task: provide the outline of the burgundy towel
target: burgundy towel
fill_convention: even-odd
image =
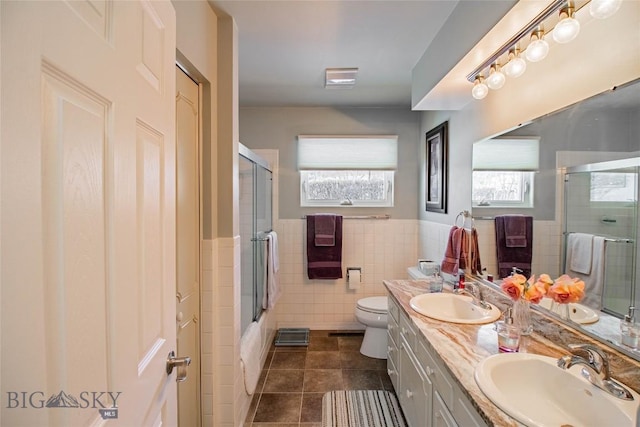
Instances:
[[[463,229],[462,235],[459,268],[466,270],[467,269],[471,270],[471,274],[481,274],[482,269],[479,250],[478,235],[476,228],[471,228],[473,229],[469,232]]]
[[[441,264],[441,271],[450,274],[458,274],[460,255],[460,245],[461,235],[460,231],[464,231],[464,230],[454,225],[451,229],[445,251],[444,258]]]
[[[316,228],[318,215],[307,215],[307,271],[309,279],[323,279],[332,280],[342,278],[342,226],[343,218],[339,215],[335,215],[335,242],[333,246],[319,246],[315,244]]]
[[[513,247],[522,248],[527,246],[526,227],[526,217],[522,215],[509,215],[504,217],[504,221],[505,235],[506,247],[513,248]]]
[[[500,278],[508,277],[511,273],[514,266],[523,271],[523,275],[529,277],[531,273],[533,230],[533,217],[529,216],[518,216],[524,219],[525,225],[524,230],[524,234],[526,241],[526,246],[522,247],[511,247],[507,246],[506,227],[507,219],[508,215],[495,216],[496,251],[497,250],[498,273]]]
[[[336,215],[330,214],[315,214],[315,229],[314,240],[315,246],[335,246],[336,217]]]
[[[469,234],[467,232],[464,228],[459,228],[458,232],[461,236],[458,238],[459,252],[459,268],[465,270],[470,266],[470,251],[471,249],[469,244],[470,240]]]

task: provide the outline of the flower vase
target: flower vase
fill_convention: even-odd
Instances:
[[[529,335],[532,333],[533,329],[531,318],[530,302],[526,300],[521,298],[514,302],[513,307],[513,313],[514,325],[518,328],[521,335]]]
[[[558,315],[562,320],[570,320],[569,305],[567,304],[563,304],[553,301],[552,304],[551,311]]]

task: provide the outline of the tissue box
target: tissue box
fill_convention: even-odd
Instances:
[[[429,276],[439,272],[439,263],[429,260],[419,260],[418,263],[418,267],[421,272],[426,275]]]

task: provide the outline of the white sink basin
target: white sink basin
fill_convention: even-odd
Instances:
[[[553,426],[636,426],[638,409],[640,405],[640,395],[631,391],[634,396],[634,401],[628,401],[614,397],[594,386],[581,376],[581,365],[575,365],[568,370],[564,370],[556,366],[556,359],[545,356],[523,353],[492,355],[480,362],[475,370],[475,380],[482,391],[490,400],[505,412],[525,425],[538,427]]]
[[[599,315],[593,309],[577,303],[568,303],[569,315],[570,320],[580,324],[589,324],[598,321]],[[561,316],[565,307],[559,304],[552,305],[553,301],[551,298],[543,298],[538,305],[553,312],[556,314]]]
[[[410,301],[410,306],[419,313],[431,318],[452,323],[475,324],[481,324],[495,322],[501,315],[501,311],[495,306],[490,304],[491,310],[484,309],[472,303],[472,298],[468,296],[448,293],[429,293],[413,297]]]

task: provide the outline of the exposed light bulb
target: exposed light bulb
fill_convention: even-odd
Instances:
[[[592,17],[599,19],[605,19],[611,16],[617,12],[621,5],[622,0],[591,0],[589,10]]]
[[[475,78],[474,85],[472,89],[472,96],[476,99],[480,100],[486,97],[489,91],[488,87],[487,86],[484,82],[484,78],[480,75]]]
[[[532,40],[525,50],[525,56],[528,61],[532,62],[536,62],[540,61],[546,57],[548,53],[549,49],[549,44],[543,39],[544,34],[544,30],[540,29],[533,32],[530,40]]]
[[[490,68],[490,73],[486,80],[487,86],[491,89],[496,90],[502,88],[504,85],[506,80],[505,76],[502,72],[497,64],[493,64]]]
[[[571,6],[567,6],[561,10],[560,15],[561,19],[554,28],[552,34],[555,41],[562,44],[567,43],[575,39],[580,30],[580,22],[574,18],[574,8]]]
[[[519,53],[518,47],[510,49],[509,54],[509,59],[507,63],[503,68],[504,72],[507,76],[512,78],[516,78],[522,75],[526,70],[526,61],[521,57]]]

